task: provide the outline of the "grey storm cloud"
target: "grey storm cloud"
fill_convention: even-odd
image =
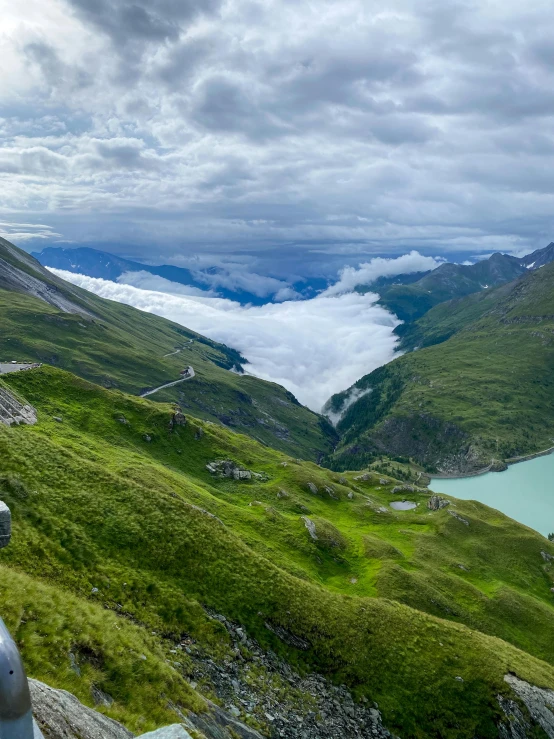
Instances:
[[[201,12],[208,13],[216,9],[220,0],[203,0],[201,4],[193,0],[69,0],[69,3],[82,18],[109,36],[120,46],[133,41],[162,42],[168,39],[177,40],[184,25]]]
[[[554,214],[554,57],[549,36],[550,6],[545,0],[495,2],[491,0],[393,0],[385,5],[375,0],[265,0],[108,0],[29,0],[29,8],[1,0],[8,34],[0,63],[2,212],[8,221],[47,223],[68,242],[115,244],[120,253],[174,261],[200,251],[269,254],[276,263],[285,254],[300,253],[322,262],[421,248],[434,253],[529,249],[552,237]]]

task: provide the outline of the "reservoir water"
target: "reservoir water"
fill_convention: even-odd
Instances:
[[[545,536],[554,531],[554,454],[545,456],[510,466],[506,471],[499,473],[493,472],[474,477],[445,479],[433,478],[430,487],[435,492],[441,492],[464,500],[476,500],[500,511],[513,519],[534,529]]]

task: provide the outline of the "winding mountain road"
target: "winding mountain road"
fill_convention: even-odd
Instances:
[[[188,374],[180,379],[163,385],[158,387],[151,390],[146,391],[140,394],[140,397],[146,397],[158,392],[164,389],[172,387],[193,378],[195,375],[194,369],[190,365],[188,368]]]
[[[171,356],[173,356],[181,352],[186,347],[181,347],[175,351],[162,356],[165,358]],[[193,339],[189,339],[186,345],[191,344],[195,341]]]

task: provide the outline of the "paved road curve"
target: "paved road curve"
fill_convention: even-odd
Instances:
[[[0,375],[27,369],[32,367],[32,364],[22,364],[4,363],[0,363]]]
[[[192,379],[195,375],[194,369],[190,365],[188,368],[188,374],[180,379],[163,385],[151,390],[141,393],[140,397],[146,397],[158,392],[166,388],[172,387],[190,379]]]

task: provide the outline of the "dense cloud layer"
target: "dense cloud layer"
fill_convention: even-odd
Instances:
[[[548,32],[552,5],[544,0],[526,2],[483,0],[392,0],[386,4],[372,0],[264,0],[53,0],[1,1],[3,46],[0,64],[2,214],[7,222],[47,223],[68,241],[109,243],[111,250],[159,261],[174,261],[198,251],[270,253],[275,264],[299,248],[324,265],[334,253],[350,263],[350,257],[417,246],[431,253],[529,248],[550,241],[554,208],[554,57]]]
[[[360,377],[393,358],[396,340],[391,330],[399,323],[394,316],[375,304],[378,295],[352,293],[334,297],[318,297],[312,300],[284,302],[257,307],[244,307],[232,301],[210,297],[199,297],[197,291],[168,281],[145,273],[129,273],[125,280],[135,279],[141,288],[57,270],[51,270],[61,277],[102,297],[118,301],[167,318],[241,351],[249,361],[247,370],[259,377],[279,383],[294,393],[299,400],[318,412],[331,395],[348,387]],[[157,291],[141,289],[148,283]]]

